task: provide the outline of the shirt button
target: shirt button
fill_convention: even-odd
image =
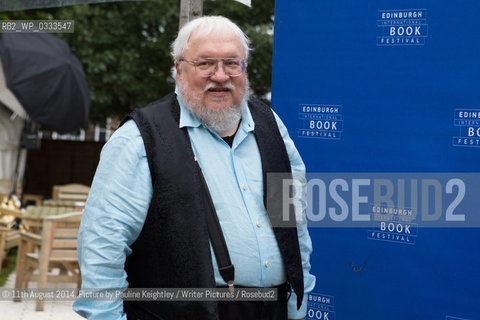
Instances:
[[[242,184],[242,189],[245,191],[247,188],[248,187],[244,184],[243,186]]]
[[[269,265],[269,261],[267,260],[265,263],[265,267],[267,267],[268,269]]]
[[[261,227],[261,222],[260,221],[256,221],[258,222],[256,223],[257,227]]]

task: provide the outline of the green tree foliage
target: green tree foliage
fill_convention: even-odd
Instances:
[[[272,56],[273,52],[273,34],[274,12],[274,0],[253,0],[251,8],[232,0],[217,0],[213,1],[204,1],[204,15],[222,15],[229,18],[240,26],[251,40],[251,46],[253,49],[248,67],[248,74],[251,88],[258,97],[262,98],[271,91]]]
[[[145,105],[172,91],[174,87],[174,81],[171,76],[172,61],[170,55],[170,45],[178,31],[180,0],[153,0],[153,1],[108,3],[71,6],[67,7],[8,13],[3,13],[1,18],[20,19],[71,19],[75,21],[75,32],[70,34],[57,34],[69,43],[73,51],[82,63],[90,86],[92,103],[90,119],[94,121],[101,121],[110,116],[122,118],[135,108]],[[252,9],[232,0],[204,0],[204,15],[224,15],[239,24],[251,39],[253,50],[248,67],[250,84],[256,95],[262,97],[270,91],[272,50],[273,41],[272,37],[274,0],[252,0]]]

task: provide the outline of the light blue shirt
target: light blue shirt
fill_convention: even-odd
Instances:
[[[242,120],[231,147],[216,133],[204,127],[182,104],[179,98],[180,116],[179,127],[187,127],[193,150],[206,179],[224,235],[232,262],[235,267],[235,284],[244,286],[269,287],[281,284],[287,280],[280,252],[263,203],[263,182],[260,156],[254,133],[255,124],[247,107],[242,115]],[[115,132],[103,148],[100,161],[85,208],[79,233],[78,251],[82,277],[82,288],[128,288],[127,275],[124,269],[125,258],[132,252],[130,247],[140,234],[146,217],[152,195],[152,182],[142,137],[135,123],[131,119]],[[303,318],[306,313],[306,297],[315,285],[315,277],[309,273],[310,267],[309,258],[312,251],[312,245],[306,226],[298,226],[298,233],[304,274],[305,294],[301,310],[296,310],[296,297],[293,292],[288,304],[289,319]],[[76,299],[73,309],[82,316],[97,320],[126,319],[122,300],[105,301]],[[275,115],[280,131],[285,143],[293,173],[305,173],[305,166],[281,120]],[[219,272],[215,257],[212,252],[213,266],[217,285],[226,285]]]

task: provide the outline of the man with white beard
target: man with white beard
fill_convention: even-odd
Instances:
[[[268,172],[305,173],[305,167],[284,125],[273,111],[254,97],[250,97],[246,70],[249,52],[249,41],[243,32],[227,18],[217,16],[197,18],[183,27],[172,45],[172,55],[175,65],[176,91],[144,108],[134,111],[105,145],[85,209],[79,234],[79,258],[82,275],[82,288],[103,290],[109,288],[231,288],[272,288],[278,291],[277,301],[201,301],[194,299],[187,301],[152,301],[147,299],[138,301],[77,299],[73,309],[87,319],[218,319],[223,320],[242,319],[302,319],[306,313],[306,296],[315,286],[315,277],[309,273],[312,248],[306,225],[279,227],[271,223],[280,212],[267,211],[265,178]],[[218,229],[223,236],[219,238],[212,235]]]

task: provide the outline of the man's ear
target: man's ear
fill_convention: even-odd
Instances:
[[[178,81],[181,77],[181,65],[177,60],[175,63],[176,74],[176,78]]]

